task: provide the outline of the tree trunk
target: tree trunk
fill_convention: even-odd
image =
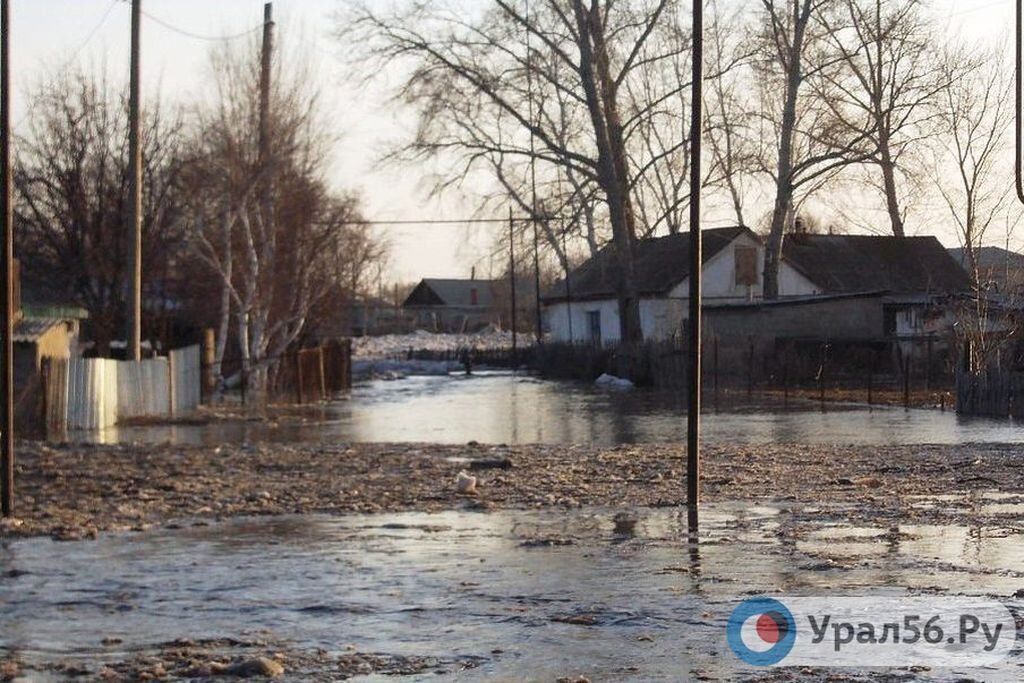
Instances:
[[[899,237],[905,237],[905,229],[899,205],[895,176],[895,164],[892,159],[887,136],[883,129],[879,140],[880,162],[883,178],[883,182],[887,208],[893,235]]]
[[[805,4],[802,12],[799,1],[793,4],[793,41],[788,51],[786,89],[780,135],[776,182],[776,195],[770,231],[765,251],[764,278],[763,286],[765,299],[776,299],[779,295],[779,272],[781,264],[783,243],[788,217],[792,212],[794,191],[792,174],[793,168],[793,142],[796,126],[796,113],[799,89],[803,80],[802,65],[804,32],[809,18],[809,5]]]
[[[603,37],[603,25],[595,4],[590,12],[584,7],[582,0],[575,0],[574,7],[578,28],[578,46],[580,50],[580,75],[596,139],[598,151],[598,181],[607,198],[613,235],[614,255],[619,267],[619,278],[616,284],[620,319],[620,338],[623,343],[638,342],[643,339],[634,261],[635,225],[629,190],[628,171],[621,123],[617,112],[616,91],[617,87],[610,73],[609,59]]]

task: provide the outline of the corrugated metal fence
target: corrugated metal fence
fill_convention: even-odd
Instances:
[[[70,430],[83,429],[87,430],[108,428],[125,419],[154,418],[188,414],[197,408],[200,402],[201,378],[201,354],[198,345],[170,352],[170,357],[149,359],[137,362],[105,359],[47,359],[44,371],[45,389],[44,411],[48,434],[58,434]]]

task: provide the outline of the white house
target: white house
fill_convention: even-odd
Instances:
[[[863,331],[868,336],[905,338],[934,335],[950,326],[949,295],[959,295],[971,290],[966,273],[934,237],[903,237],[859,235],[818,235],[799,233],[785,236],[780,273],[780,300],[763,310],[781,318],[784,303],[800,304],[824,294],[834,297],[834,315],[843,316],[849,305],[843,296],[874,294],[877,324]],[[608,246],[561,281],[544,298],[548,327],[554,341],[616,343],[620,337],[619,315],[615,287],[619,272],[614,254]],[[645,339],[665,339],[679,333],[688,314],[689,262],[689,232],[637,242],[635,265],[639,292],[642,331]],[[757,235],[743,227],[703,230],[703,280],[704,306],[712,311],[762,302],[764,247]],[[804,324],[806,334],[826,334],[832,318],[823,315],[816,325]]]
[[[616,343],[620,337],[619,313],[615,290],[619,269],[611,245],[570,273],[568,278],[557,283],[543,299],[548,330],[553,341]],[[688,316],[690,233],[679,234],[644,240],[637,243],[635,264],[640,300],[641,325],[645,339],[664,339],[680,332],[683,322]],[[703,292],[705,305],[750,302],[762,299],[764,247],[758,236],[745,226],[702,230]],[[821,289],[799,271],[783,262],[780,272],[780,296],[811,295],[821,293]]]

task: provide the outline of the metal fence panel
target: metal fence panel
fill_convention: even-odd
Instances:
[[[60,434],[69,429],[96,430],[113,426],[121,420],[148,417],[164,417],[187,414],[195,410],[200,403],[201,383],[201,350],[198,345],[171,352],[171,358],[154,358],[137,362],[106,359],[73,358],[66,360],[52,359],[47,367],[45,392],[46,422],[49,433]]]
[[[182,415],[190,413],[197,409],[201,402],[202,366],[202,353],[199,344],[170,352],[169,356],[171,384],[171,410],[173,415]]]

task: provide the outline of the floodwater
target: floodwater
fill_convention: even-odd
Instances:
[[[240,519],[213,526],[102,536],[96,542],[59,544],[44,538],[0,544],[0,653],[15,652],[28,664],[60,659],[89,667],[178,638],[240,637],[263,629],[287,639],[294,648],[343,652],[350,644],[362,652],[436,657],[441,661],[473,664],[469,671],[448,670],[460,680],[546,680],[583,674],[594,680],[682,680],[708,676],[722,680],[749,673],[729,652],[724,627],[734,603],[750,595],[927,595],[940,586],[952,593],[995,596],[1018,608],[1024,603],[1006,597],[1024,585],[1024,543],[1015,524],[1024,508],[1021,497],[915,499],[915,505],[954,509],[990,505],[1008,506],[1004,525],[998,517],[987,526],[964,526],[960,516],[940,522],[851,527],[843,523],[844,510],[779,502],[756,506],[731,502],[706,506],[698,546],[686,542],[685,512],[675,509],[638,509],[635,534],[615,535],[611,510],[416,513],[328,518],[316,516]],[[1011,681],[1024,678],[1024,660],[1016,659],[997,670],[930,670],[915,676],[938,681],[966,677]],[[121,638],[124,643],[104,648],[103,638]],[[587,623],[564,623],[582,615]]]
[[[121,427],[94,434],[76,435],[80,439],[104,442],[174,442],[201,445],[235,441],[306,442],[404,442],[463,443],[473,440],[483,443],[571,443],[610,446],[625,443],[678,442],[685,439],[685,403],[679,395],[649,391],[609,391],[581,383],[546,381],[520,375],[486,373],[472,376],[414,377],[396,381],[373,381],[356,387],[349,399],[302,412],[307,421],[213,423],[205,425]],[[741,397],[716,412],[712,403],[705,402],[704,439],[711,443],[775,443],[892,445],[929,443],[1024,442],[1024,426],[1003,420],[958,417],[954,412],[844,404],[826,404],[824,411],[817,402],[792,400],[785,408],[780,402],[744,402]]]

